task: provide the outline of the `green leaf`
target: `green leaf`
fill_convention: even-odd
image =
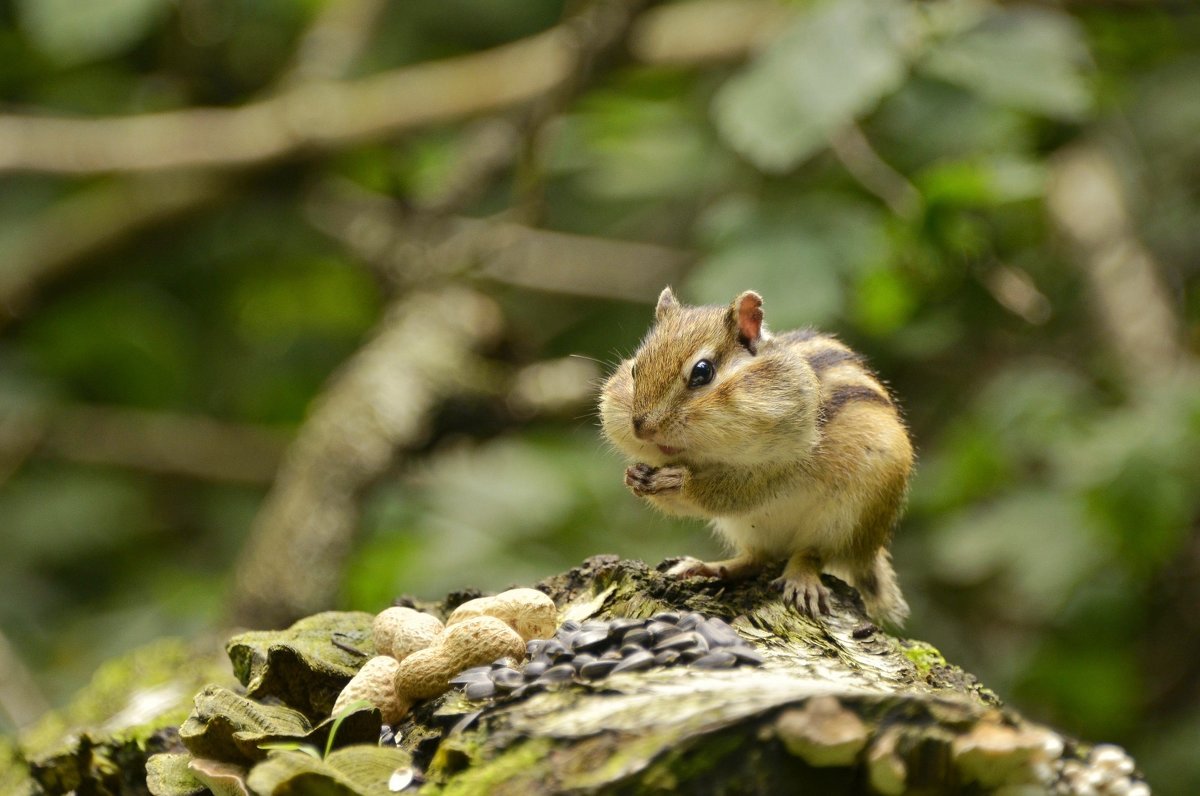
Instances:
[[[689,296],[700,303],[726,304],[743,290],[755,289],[764,295],[766,318],[773,328],[781,330],[809,325],[822,325],[839,315],[843,302],[843,290],[835,268],[826,249],[801,231],[777,230],[743,240],[702,260],[691,274],[687,283]]]
[[[631,200],[692,195],[720,183],[727,176],[732,159],[706,132],[704,121],[683,101],[632,97],[609,92],[592,97],[583,103],[580,111],[565,120],[563,134],[557,138],[556,165],[562,171],[577,171],[582,185],[595,196],[613,200]]]
[[[352,702],[334,716],[324,750],[323,756],[328,757],[333,747],[339,728],[345,719],[353,713],[362,709],[371,709],[373,706],[369,700],[364,699],[360,699]]]
[[[951,161],[936,164],[917,177],[916,184],[929,204],[948,204],[963,207],[986,207],[1039,198],[1044,192],[1047,176],[1045,167],[1038,161],[1010,156],[993,157]]]
[[[866,275],[858,281],[854,295],[853,310],[858,326],[868,333],[879,336],[895,333],[911,318],[918,308],[919,300],[916,292],[902,276],[893,269],[881,268]]]
[[[1062,609],[1077,588],[1110,562],[1112,550],[1104,542],[1103,536],[1089,519],[1081,502],[1061,493],[1042,488],[1028,488],[949,519],[934,531],[930,548],[933,553],[932,569],[941,579],[960,585],[976,585],[986,582],[995,602],[993,610],[1013,618],[1046,620]]]
[[[712,251],[691,273],[686,284],[689,300],[723,304],[745,289],[759,290],[764,296],[768,321],[775,330],[828,323],[841,315],[845,298],[842,277],[871,273],[886,266],[890,256],[884,216],[876,208],[834,193],[813,193],[798,201],[777,202],[735,195],[713,205],[698,222],[697,239]]]
[[[104,0],[100,2],[79,2],[75,0],[20,0],[18,7],[22,29],[39,49],[63,65],[81,64],[119,53],[145,35],[153,25],[163,17],[172,4],[170,0]]]
[[[903,83],[909,59],[921,37],[920,20],[914,7],[899,0],[840,0],[820,3],[799,18],[769,49],[725,84],[714,99],[713,114],[719,131],[732,148],[764,171],[780,172],[790,169],[823,148],[829,136],[869,110]]]
[[[1091,91],[1085,76],[1088,52],[1081,30],[1068,15],[1048,9],[1023,8],[999,10],[984,17],[979,24],[934,46],[919,66],[924,72],[969,89],[997,104],[1068,120],[1078,119],[1086,115],[1092,107]]]

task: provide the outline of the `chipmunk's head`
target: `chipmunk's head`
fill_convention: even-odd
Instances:
[[[621,363],[605,385],[601,400],[602,425],[608,438],[625,453],[647,463],[749,460],[760,454],[766,440],[755,436],[775,431],[782,423],[787,424],[797,399],[811,404],[814,424],[817,404],[815,377],[806,365],[776,356],[760,356],[772,338],[763,323],[762,298],[752,290],[741,293],[727,306],[688,306],[679,302],[669,286],[659,295],[654,324],[632,358]],[[796,390],[796,367],[806,371],[809,383]]]

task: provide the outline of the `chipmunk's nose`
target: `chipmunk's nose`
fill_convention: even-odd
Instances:
[[[644,431],[646,422],[646,415],[636,415],[632,418],[632,422],[635,438],[643,439],[650,435]]]

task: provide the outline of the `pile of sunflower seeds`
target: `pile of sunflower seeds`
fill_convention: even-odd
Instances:
[[[572,681],[596,681],[615,673],[643,671],[650,668],[683,665],[707,669],[724,669],[742,665],[762,665],[764,658],[728,624],[721,619],[694,613],[661,612],[648,619],[618,618],[605,621],[563,622],[553,638],[528,642],[526,662],[521,663],[505,658],[485,666],[465,670],[450,681],[451,685],[461,687],[467,699],[477,700],[506,695],[516,697],[544,689],[554,684]]]

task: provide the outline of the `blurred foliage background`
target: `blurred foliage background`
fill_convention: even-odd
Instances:
[[[764,293],[769,325],[825,327],[866,353],[902,399],[919,449],[920,468],[894,550],[914,615],[907,632],[932,642],[1022,710],[1085,738],[1128,744],[1162,794],[1200,791],[1200,306],[1200,11],[1189,0],[1080,0],[1024,4],[963,0],[577,2],[283,0],[12,0],[0,5],[0,701],[0,729],[13,730],[65,698],[106,657],[164,634],[195,634],[234,620],[268,622],[327,605],[376,611],[401,592],[432,598],[454,589],[528,584],[601,551],[648,559],[716,552],[703,527],[653,516],[622,489],[622,464],[599,440],[592,395],[606,367],[637,346],[658,290],[669,280],[692,302],[725,302],[747,287]]]

